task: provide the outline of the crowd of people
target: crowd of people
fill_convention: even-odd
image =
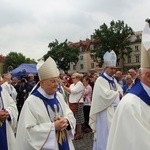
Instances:
[[[11,77],[11,73],[4,73],[0,78],[0,149],[3,150],[55,150],[74,150],[73,140],[81,140],[85,134],[90,132],[94,132],[93,146],[93,150],[142,150],[140,149],[149,150],[150,148],[149,140],[150,136],[150,119],[148,115],[150,112],[150,42],[145,41],[145,37],[143,33],[141,56],[141,68],[138,70],[131,68],[125,73],[116,68],[117,57],[114,51],[112,50],[107,51],[104,55],[104,68],[102,72],[88,74],[76,72],[71,74],[60,74],[60,73],[54,60],[50,56],[44,63],[44,61],[37,64],[38,80],[35,80],[35,76],[31,73],[28,74],[26,78],[17,79],[16,77]],[[75,104],[75,111],[72,109],[71,104]],[[149,25],[147,24],[145,31],[149,30]]]
[[[97,143],[94,149],[99,149],[98,147],[104,144],[106,146],[107,139],[109,134],[105,135],[108,129],[107,121],[105,117],[107,112],[106,111],[108,106],[112,103],[115,108],[121,99],[129,90],[135,83],[134,80],[138,77],[138,73],[133,69],[128,70],[127,74],[123,74],[120,70],[116,71],[116,68],[110,68],[108,65],[102,73],[93,73],[89,74],[75,73],[71,74],[57,75],[58,81],[53,80],[57,85],[57,90],[63,97],[65,102],[69,107],[69,103],[78,103],[77,110],[73,115],[74,115],[76,121],[75,130],[75,134],[73,139],[76,140],[82,139],[84,134],[91,132],[100,131],[100,133],[97,133],[99,140],[93,140],[97,142]],[[11,73],[4,73],[1,78],[1,87],[7,91],[10,96],[13,100],[14,104],[15,104],[18,111],[18,116],[17,120],[19,120],[20,113],[23,106],[25,102],[28,98],[35,86],[39,86],[37,81],[34,80],[34,75],[30,73],[26,78],[21,78],[20,80],[15,77],[11,77]],[[95,120],[90,115],[90,109],[92,114],[94,108],[95,113],[100,112],[99,117],[97,115],[96,119],[98,119],[96,128],[93,128],[93,125],[89,124],[89,119]],[[95,99],[102,99],[103,97],[104,107],[99,105],[99,101],[95,103]],[[27,108],[24,108],[22,113],[24,112],[23,118],[21,114],[21,119],[26,117],[29,121],[29,117],[24,116],[26,114],[27,116]],[[105,98],[100,95],[104,94],[105,90],[109,88],[111,85],[110,92],[108,90]],[[112,82],[109,86],[109,80],[105,77],[110,77],[110,80],[114,80],[116,86],[114,86]],[[131,75],[130,72],[134,72],[134,79]],[[106,139],[103,138],[101,139],[100,135],[104,135]],[[93,105],[91,110],[91,102]],[[19,125],[19,130],[22,130]],[[115,97],[117,100],[113,101]],[[108,104],[105,103],[107,99]],[[101,133],[102,130],[105,133]],[[27,107],[26,105],[23,107]],[[23,126],[22,124],[21,122],[21,126]],[[98,142],[101,141],[101,143]],[[135,76],[136,73],[136,78]],[[15,131],[14,132],[16,135]]]

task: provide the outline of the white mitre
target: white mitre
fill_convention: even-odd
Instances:
[[[142,34],[142,39],[141,54],[141,67],[144,68],[150,68],[150,28],[149,23],[146,23],[145,27]]]
[[[42,80],[43,80],[56,77],[59,77],[59,71],[57,67],[56,63],[50,56],[45,62],[41,61],[37,64],[37,69],[40,82]]]
[[[116,67],[117,57],[114,51],[112,49],[110,52],[108,51],[105,53],[103,57],[104,61],[104,65],[107,67]]]

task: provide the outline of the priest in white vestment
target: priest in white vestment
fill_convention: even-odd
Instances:
[[[90,113],[90,117],[89,124],[94,132],[94,137],[93,150],[106,150],[107,139],[108,137],[109,129],[114,112],[120,100],[120,96],[122,95],[122,89],[113,76],[115,74],[116,70],[116,55],[114,51],[112,49],[111,51],[107,51],[104,55],[104,62],[106,67],[105,68],[103,73],[97,79],[95,83],[93,92],[91,108]]]
[[[57,91],[59,80],[58,82],[59,72],[55,62],[50,56],[46,61],[40,64],[37,69],[40,81],[40,86],[37,86],[32,92],[25,102],[22,109],[19,120],[18,125],[16,139],[16,150],[74,150],[74,146],[72,140],[74,137],[76,121],[72,112],[69,108],[64,99],[61,93]]]
[[[12,98],[15,102],[16,104],[16,98],[18,93],[17,92],[13,85],[10,83],[12,82],[11,79],[11,74],[9,73],[5,73],[1,76],[3,77],[3,82],[2,86],[6,91],[7,89],[7,91]]]
[[[140,82],[136,83],[122,99],[115,113],[110,130],[110,132],[108,140],[107,150],[150,150],[150,24],[148,23],[147,23],[144,29],[142,36],[141,58],[141,67],[139,71],[139,76]]]
[[[15,135],[17,120],[18,116],[18,112],[15,101],[12,98],[9,94],[4,88],[0,86],[0,150],[14,150],[15,144]]]

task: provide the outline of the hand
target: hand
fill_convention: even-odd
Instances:
[[[60,80],[59,84],[62,86],[63,86],[63,80]]]
[[[0,121],[3,122],[8,118],[9,118],[9,114],[8,111],[4,110],[0,110]]]
[[[65,84],[64,80],[63,82],[62,80],[61,85],[64,89]]]
[[[69,124],[68,125],[68,120],[66,118],[62,117],[59,118],[54,122],[56,130],[61,131],[65,130]]]

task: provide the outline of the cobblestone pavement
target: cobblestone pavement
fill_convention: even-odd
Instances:
[[[75,140],[73,141],[75,148],[75,150],[92,150],[93,142],[93,133],[91,132],[89,133],[85,133],[83,139],[79,140]]]

